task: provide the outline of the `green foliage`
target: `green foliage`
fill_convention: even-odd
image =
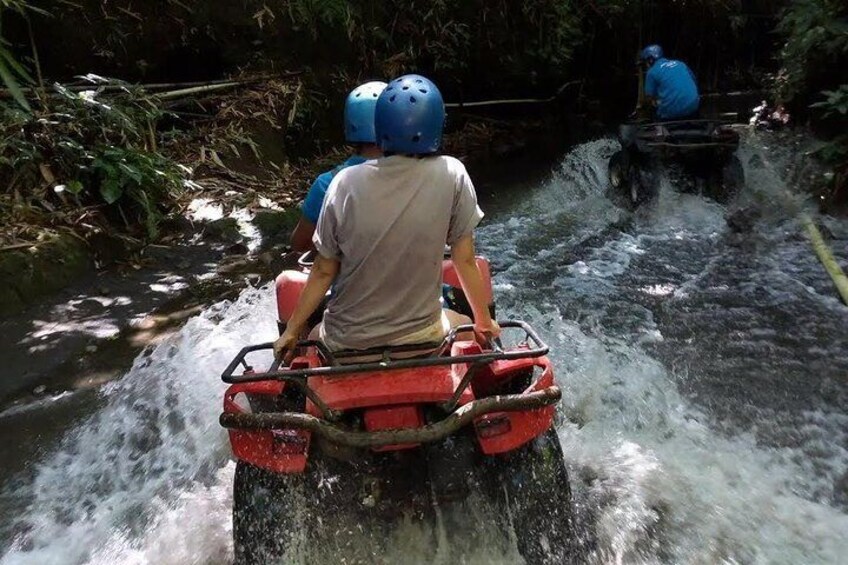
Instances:
[[[837,164],[845,163],[848,159],[848,135],[840,135],[827,142],[823,142],[821,146],[814,151],[822,160],[828,163]]]
[[[31,112],[31,108],[22,91],[21,83],[30,84],[34,82],[26,69],[21,66],[15,59],[8,47],[8,43],[0,37],[0,79],[11,95],[14,101],[23,109]]]
[[[116,204],[123,199],[132,202],[139,211],[149,236],[155,238],[158,234],[158,225],[163,216],[158,204],[164,199],[169,197],[168,186],[174,187],[178,186],[179,178],[172,166],[165,158],[159,154],[115,147],[97,147],[93,153],[94,158],[89,169],[95,183],[99,185],[99,194],[107,204]],[[71,181],[69,190],[78,194],[85,189],[80,181]]]
[[[848,198],[848,136],[844,132],[848,126],[848,84],[844,84],[848,65],[848,5],[842,0],[792,0],[782,12],[778,31],[786,36],[786,43],[781,52],[782,67],[775,83],[775,91],[780,100],[793,104],[800,111],[811,108],[813,124],[826,139],[815,153],[834,168],[833,187],[828,198],[832,201]]]
[[[33,84],[34,82],[29,73],[15,58],[10,49],[10,45],[2,36],[2,19],[4,10],[14,11],[23,18],[28,18],[27,11],[33,11],[41,13],[46,13],[22,0],[0,0],[0,80],[9,92],[15,102],[24,110],[31,112],[31,108],[22,90],[22,84]]]
[[[289,26],[295,33],[307,34],[311,40],[327,46],[338,46],[334,54],[340,64],[346,54],[352,56],[365,74],[391,76],[413,70],[426,72],[434,70],[476,76],[484,65],[489,76],[498,67],[511,76],[523,73],[530,66],[555,70],[569,61],[582,36],[583,3],[559,0],[526,0],[522,3],[506,0],[399,0],[392,2],[374,2],[370,0],[254,0],[256,10],[254,18],[264,31],[277,34]]]
[[[848,115],[848,84],[844,84],[834,91],[826,90],[821,93],[825,96],[825,100],[811,104],[810,107],[821,110],[823,119],[828,118],[839,120],[845,125]],[[848,134],[841,133],[829,140],[821,143],[820,147],[814,151],[823,161],[844,168],[848,168]]]
[[[848,84],[843,84],[836,90],[825,90],[821,93],[826,96],[825,100],[810,105],[811,108],[820,108],[824,110],[823,117],[837,116],[848,117]]]
[[[808,96],[811,89],[817,91],[821,86],[820,81],[833,77],[832,70],[844,67],[848,62],[848,5],[842,0],[794,0],[782,11],[778,31],[788,38],[781,52],[782,69],[777,78],[776,88],[779,98],[784,101],[790,101],[799,96]]]
[[[121,219],[129,226],[137,221],[145,227],[148,236],[155,237],[164,209],[182,185],[178,168],[156,151],[155,123],[164,115],[155,102],[140,88],[90,75],[87,79],[98,84],[92,90],[73,92],[58,84],[53,87],[58,96],[49,110],[32,114],[7,109],[0,130],[0,179],[9,194],[50,211],[95,205]],[[118,90],[107,94],[106,87]],[[53,190],[43,191],[45,183]]]
[[[343,27],[351,16],[351,7],[348,2],[341,0],[295,0],[284,2],[289,20],[294,24],[294,29],[298,31],[305,29],[311,34],[313,39],[318,39],[319,30],[326,28],[337,29]]]

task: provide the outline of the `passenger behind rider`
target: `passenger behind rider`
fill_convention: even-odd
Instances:
[[[484,283],[475,258],[473,231],[483,216],[477,202],[475,190],[462,162],[439,153],[445,116],[443,99],[436,85],[419,75],[406,75],[391,82],[378,98],[375,113],[375,131],[385,157],[340,170],[329,186],[313,239],[318,254],[302,294],[282,336],[274,344],[275,354],[289,361],[310,317],[332,284],[334,290],[321,322],[310,337],[322,339],[331,350],[362,350],[376,347],[441,341],[451,328],[470,321],[467,317],[440,308],[442,262],[445,244],[449,245],[453,261],[474,316],[476,335],[498,337],[501,329],[490,316]]]
[[[644,93],[650,103],[656,106],[656,118],[660,120],[681,120],[694,118],[698,117],[699,101],[699,95],[694,75],[687,65],[681,61],[664,58],[663,49],[658,45],[651,45],[642,50],[640,57],[642,65],[648,70],[645,79]]]
[[[319,175],[312,184],[301,207],[302,214],[291,236],[291,243],[294,251],[303,253],[313,249],[312,239],[326,193],[332,180],[338,172],[348,167],[382,156],[382,152],[376,141],[374,130],[374,111],[378,97],[387,84],[380,81],[371,81],[356,87],[347,97],[344,110],[344,129],[346,142],[354,148],[354,154],[335,168]]]

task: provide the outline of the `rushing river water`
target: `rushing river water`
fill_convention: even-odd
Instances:
[[[749,233],[732,233],[724,222],[726,208],[665,185],[655,206],[628,215],[605,199],[606,161],[617,145],[602,139],[575,147],[547,181],[512,187],[487,207],[488,216],[478,235],[480,246],[493,262],[500,316],[527,319],[548,339],[564,396],[558,429],[571,475],[580,528],[592,563],[841,563],[848,550],[848,316],[782,200],[793,149],[782,154],[754,138],[740,150],[749,183],[744,199],[759,202],[764,214]],[[274,338],[273,294],[266,288],[246,291],[236,302],[217,305],[189,322],[176,337],[139,357],[128,374],[85,401],[63,396],[52,403],[0,415],[0,422],[7,431],[28,417],[27,410],[43,415],[78,408],[84,416],[63,419],[67,429],[26,450],[27,464],[17,463],[3,486],[0,538],[6,546],[1,563],[223,563],[231,559],[230,491],[234,470],[226,437],[217,422],[223,388],[218,374],[241,346]],[[386,562],[456,562],[449,548],[430,548],[406,525]],[[838,253],[845,259],[848,221],[827,220]],[[488,546],[462,556],[465,562],[515,561],[512,555],[492,556]]]

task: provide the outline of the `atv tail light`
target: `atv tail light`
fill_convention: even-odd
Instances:
[[[507,433],[511,431],[511,423],[509,417],[501,414],[500,416],[488,417],[483,417],[475,423],[475,427],[480,438],[489,438]]]
[[[282,455],[300,455],[305,453],[308,443],[307,438],[296,430],[272,430],[273,442],[273,450],[275,454]]]

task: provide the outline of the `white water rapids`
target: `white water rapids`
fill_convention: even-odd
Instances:
[[[550,344],[564,396],[558,427],[571,477],[578,518],[593,563],[841,563],[848,554],[848,518],[844,492],[848,466],[848,343],[843,334],[848,320],[792,220],[773,204],[764,215],[764,226],[745,236],[729,235],[722,205],[663,186],[657,205],[628,216],[605,199],[606,161],[617,144],[601,140],[575,147],[549,181],[498,206],[477,233],[481,248],[493,262],[499,316],[526,319]],[[68,430],[59,444],[33,461],[27,475],[6,485],[1,499],[7,508],[0,531],[9,545],[0,560],[2,564],[225,563],[232,559],[231,516],[233,467],[226,435],[217,423],[224,386],[218,375],[242,345],[271,340],[275,334],[273,294],[269,288],[245,291],[236,302],[216,305],[190,321],[175,337],[140,356],[123,379],[103,387],[97,411]],[[745,198],[771,204],[784,186],[783,163],[759,142],[749,142],[741,152],[748,180]],[[450,551],[438,551],[421,543],[414,529],[400,528],[396,550],[376,562],[451,562]],[[848,222],[828,221],[831,228],[844,261]],[[481,548],[464,562],[516,561]]]

